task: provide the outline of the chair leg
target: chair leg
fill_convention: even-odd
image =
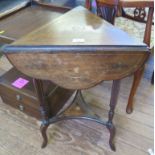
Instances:
[[[142,77],[144,70],[144,66],[138,70],[134,73],[134,77],[132,86],[129,97],[127,107],[126,106],[126,111],[129,115],[130,114],[133,112],[133,100],[138,87]]]
[[[152,23],[153,17],[154,9],[155,8],[151,7],[149,9],[147,21],[145,29],[144,38],[144,43],[145,43],[149,46],[150,46],[151,32],[152,27]]]

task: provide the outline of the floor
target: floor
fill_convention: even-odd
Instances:
[[[1,100],[0,101],[0,155],[70,155],[148,155],[147,151],[149,148],[153,148],[153,144],[154,128],[153,124],[154,120],[154,86],[150,84],[150,79],[153,69],[153,58],[152,56],[149,62],[148,62],[146,70],[143,78],[140,85],[134,101],[135,104],[134,111],[131,115],[126,114],[125,109],[129,92],[131,85],[132,81],[132,77],[129,77],[122,80],[120,93],[116,110],[114,121],[117,131],[115,140],[116,146],[116,152],[112,152],[109,147],[108,142],[109,134],[106,128],[98,124],[91,122],[75,120],[73,121],[64,121],[50,126],[49,131],[48,129],[49,142],[48,146],[44,149],[40,148],[42,140],[39,130],[40,122],[35,119],[28,116],[14,109],[7,105],[3,104]],[[93,107],[93,109],[99,113],[101,117],[106,118],[109,107],[108,102],[109,104],[110,93],[112,82],[105,82],[91,89],[84,91],[83,93],[87,102],[89,102]],[[134,33],[138,39],[142,39],[142,34],[143,24],[138,24],[133,22],[127,23],[126,19],[118,18],[116,22],[118,27],[127,31],[132,35],[134,31]],[[0,75],[7,71],[11,66],[5,57],[3,56],[0,61]]]

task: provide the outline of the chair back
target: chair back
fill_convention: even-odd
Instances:
[[[111,23],[112,24],[114,24],[115,19],[117,11],[118,4],[119,0],[96,0],[97,8],[97,12],[98,16],[102,17],[103,18],[107,21]]]

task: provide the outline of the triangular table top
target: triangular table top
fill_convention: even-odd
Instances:
[[[29,34],[20,39],[11,45],[4,48],[4,51],[7,55],[12,64],[22,72],[30,76],[37,78],[51,80],[57,84],[63,87],[71,89],[81,89],[91,87],[95,85],[103,80],[113,80],[122,78],[131,74],[144,64],[149,54],[147,46],[145,44],[137,42],[137,41],[126,33],[118,28],[108,23],[90,12],[82,7],[77,7],[53,21],[41,27]]]
[[[120,45],[135,46],[139,45],[143,46],[143,43],[138,42],[126,33],[118,28],[117,28],[91,13],[89,11],[82,7],[78,7],[65,14],[53,21],[37,29],[31,33],[14,43],[14,45],[67,45]]]

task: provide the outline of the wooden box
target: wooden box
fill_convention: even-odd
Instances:
[[[36,118],[39,119],[41,118],[40,112],[40,108],[37,97],[36,96],[32,78],[29,77],[21,73],[14,68],[13,68],[10,70],[1,77],[0,78],[0,95],[4,103],[8,104],[31,116]],[[48,102],[50,109],[50,118],[53,114],[54,116],[64,105],[72,95],[74,91],[70,91],[62,88],[56,85],[49,81],[44,81],[44,89],[47,95]],[[13,82],[19,78],[23,78],[29,81],[29,83],[22,88],[21,89],[17,88],[12,85]]]

